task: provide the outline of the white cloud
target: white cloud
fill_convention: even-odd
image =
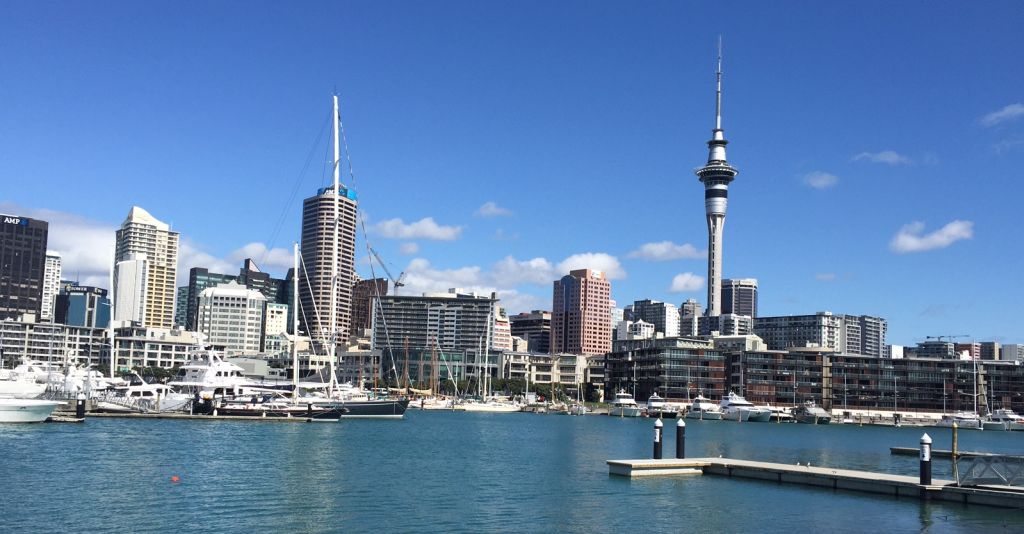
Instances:
[[[1024,117],[1024,104],[1018,103],[1014,103],[1008,105],[1001,109],[987,114],[979,120],[983,126],[990,127],[1005,122]]]
[[[891,150],[886,150],[874,153],[868,152],[863,152],[853,157],[853,161],[866,161],[874,163],[883,163],[891,165],[904,165],[911,164],[912,160],[908,157]]]
[[[414,242],[407,242],[401,244],[399,248],[400,253],[406,255],[411,255],[416,254],[419,250],[419,245]]]
[[[78,215],[51,210],[26,208],[7,202],[1,202],[0,212],[48,221],[48,249],[60,253],[62,257],[62,279],[79,280],[81,284],[108,288],[110,268],[113,258],[116,226],[87,219]]]
[[[921,222],[913,222],[902,227],[890,243],[890,250],[899,253],[907,253],[918,252],[947,247],[957,241],[973,238],[973,221],[954,220],[938,230],[924,235],[925,224]]]
[[[277,275],[282,276],[294,265],[293,251],[283,248],[268,249],[266,244],[259,242],[253,242],[233,251],[227,258],[236,264],[235,269],[240,268],[245,259],[250,258],[254,260],[261,270]]]
[[[705,278],[690,272],[676,274],[672,280],[669,291],[673,293],[693,292],[699,290],[704,286]]]
[[[557,269],[558,273],[567,274],[570,270],[583,269],[589,269],[603,271],[609,280],[613,280],[625,278],[627,274],[616,257],[605,253],[581,253],[570,256],[558,264]]]
[[[819,171],[815,171],[804,175],[803,180],[804,183],[809,186],[816,189],[824,189],[832,187],[838,184],[839,179],[836,175]]]
[[[418,221],[406,224],[399,218],[385,220],[371,226],[371,231],[385,238],[402,239],[422,239],[448,241],[458,239],[463,229],[461,226],[450,226],[438,225],[431,216]]]
[[[524,261],[520,261],[511,256],[508,256],[493,265],[491,276],[495,283],[500,286],[513,286],[523,283],[528,283],[540,285],[549,284],[558,276],[555,271],[555,266],[547,259],[539,257]]]
[[[199,245],[187,237],[181,237],[179,245],[179,259],[176,286],[187,285],[189,277],[189,270],[194,267],[206,268],[211,272],[225,274],[236,274],[241,264],[217,257],[201,249]]]
[[[699,250],[691,244],[676,244],[671,241],[666,241],[646,243],[640,246],[640,248],[629,253],[626,257],[633,258],[637,258],[652,261],[667,261],[679,259],[697,259],[706,257],[707,252]]]
[[[513,214],[511,210],[499,206],[493,201],[486,202],[477,209],[474,215],[478,217],[483,217],[487,218],[490,217],[509,216]]]
[[[830,282],[835,281],[837,277],[835,273],[820,273],[815,275],[815,280],[825,282]]]

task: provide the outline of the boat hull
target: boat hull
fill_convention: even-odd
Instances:
[[[31,399],[0,399],[0,423],[32,423],[45,421],[62,402]]]
[[[808,424],[829,424],[831,421],[831,417],[827,416],[810,414],[806,414],[802,415],[797,415],[795,420],[799,423]]]
[[[685,418],[699,420],[722,420],[722,414],[720,411],[698,410],[692,410],[687,412]]]
[[[618,406],[612,407],[609,411],[609,415],[616,417],[640,417],[642,413],[642,409],[638,407]]]
[[[744,422],[770,422],[771,413],[770,410],[748,409],[737,409],[735,410],[727,410],[723,412],[722,419],[726,420]]]
[[[339,406],[347,410],[341,415],[343,419],[371,418],[378,419],[399,419],[403,418],[409,404],[409,399],[398,399],[396,400],[377,400],[355,401],[348,401],[340,403]]]

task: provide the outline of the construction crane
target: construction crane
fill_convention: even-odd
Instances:
[[[377,251],[373,248],[368,246],[369,250],[381,266],[394,286],[396,297],[398,294],[398,288],[404,286],[404,280],[406,276],[406,272],[401,272],[397,279],[394,277]]]
[[[941,335],[937,336],[926,336],[926,339],[932,340],[933,339],[937,341],[941,342],[944,338],[952,342],[953,339],[958,338],[964,338],[971,337],[968,335]]]

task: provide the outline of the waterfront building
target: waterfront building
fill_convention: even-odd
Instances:
[[[650,339],[657,337],[665,337],[664,335],[658,336],[654,325],[642,320],[633,321],[629,320],[625,320],[619,323],[616,333],[615,340]]]
[[[911,357],[919,358],[959,359],[959,355],[956,351],[956,345],[952,342],[936,340],[937,341],[929,341],[921,342],[913,349]]]
[[[551,312],[540,310],[533,310],[529,312],[523,312],[510,317],[511,334],[527,341],[530,352],[550,353],[551,323]]]
[[[510,320],[504,308],[500,307],[496,301],[492,311],[493,328],[491,335],[491,349],[500,352],[509,351],[513,349],[513,344],[511,331]]]
[[[1001,344],[997,342],[991,341],[989,342],[980,342],[980,353],[979,355],[980,359],[989,360],[1000,360]]]
[[[655,332],[660,333],[664,337],[678,337],[680,333],[679,323],[680,317],[678,308],[673,304],[647,299],[637,301],[626,307],[624,316],[626,320],[637,322],[642,321],[653,325]]]
[[[611,347],[611,286],[604,272],[588,269],[574,270],[554,283],[552,317],[551,348],[552,353],[565,353],[589,355],[599,355],[608,352]]]
[[[87,286],[80,286],[72,282],[64,282],[55,301],[54,322],[64,325],[104,329],[109,326],[111,315],[111,308],[110,301],[107,297],[107,290],[102,288]]]
[[[267,300],[262,293],[233,282],[204,289],[200,295],[197,332],[203,333],[207,342],[216,345],[223,345],[229,354],[256,354],[262,350],[263,313]],[[288,311],[284,310],[283,316],[287,316]]]
[[[687,338],[663,338],[651,340],[619,340],[615,342],[613,350],[605,356],[605,398],[612,398],[615,392],[622,390],[631,393],[641,403],[655,393],[664,398],[683,401],[700,393],[709,398],[719,399],[727,392],[727,359],[725,354],[715,349],[711,341]]]
[[[720,300],[722,283],[723,231],[727,205],[728,187],[738,174],[738,170],[726,161],[726,146],[728,142],[725,138],[723,129],[721,108],[722,98],[721,82],[722,78],[721,55],[719,50],[716,84],[715,126],[711,140],[707,142],[709,153],[707,163],[695,172],[705,188],[705,207],[708,232],[707,302],[708,306],[706,315],[717,316],[722,313]]]
[[[512,352],[529,352],[529,344],[527,340],[516,336],[512,336]]]
[[[116,233],[115,263],[130,260],[133,254],[144,254],[147,261],[142,288],[144,303],[141,311],[143,326],[157,328],[169,328],[173,327],[176,290],[175,286],[179,253],[179,233],[170,230],[170,226],[158,220],[145,210],[133,205],[126,219]],[[133,308],[127,315],[117,310],[122,300],[118,294],[118,287],[126,287],[126,284],[119,281],[120,271],[116,271],[114,285],[114,311],[115,319],[129,315],[137,311],[134,304],[127,300]],[[129,286],[135,286],[135,273],[127,273],[132,280]]]
[[[351,337],[361,337],[365,331],[371,328],[374,299],[379,296],[384,296],[388,294],[388,278],[375,278],[356,281],[352,289],[352,298],[350,332]]]
[[[753,317],[757,317],[758,291],[758,279],[748,278],[746,279],[727,279],[722,281],[721,298],[721,314],[732,314]]]
[[[126,326],[115,329],[115,349],[116,359],[115,366],[118,371],[128,371],[134,368],[145,367],[157,367],[167,369],[179,367],[189,361],[192,353],[200,347],[202,336],[198,333],[180,329],[149,328],[137,326]],[[225,346],[205,341],[206,348],[223,351]]]
[[[484,296],[453,289],[446,293],[426,293],[420,296],[382,296],[373,311],[371,348],[382,351],[384,369],[396,368],[399,377],[406,377],[422,387],[452,377],[478,376],[486,370],[493,377],[497,376],[498,359],[494,337],[495,307],[498,301],[496,295]],[[489,347],[487,362],[483,357],[485,347]]]
[[[42,289],[40,320],[44,322],[53,322],[55,309],[56,299],[61,287],[61,279],[62,263],[60,253],[53,251],[47,251],[45,257],[44,275]]]
[[[83,365],[100,364],[107,359],[107,349],[109,345],[105,329],[50,323],[39,323],[27,313],[31,320],[0,320],[0,355],[3,367],[10,369],[20,363],[23,358],[64,365],[67,360]]]
[[[702,315],[700,304],[696,300],[691,298],[680,305],[680,336],[687,336],[691,337],[699,335],[700,330],[699,319]]]
[[[317,195],[304,199],[301,238],[301,254],[302,266],[299,277],[300,322],[303,330],[314,339],[329,340],[336,329],[338,342],[348,339],[351,320],[352,292],[354,277],[357,205],[357,198],[354,191],[341,186],[336,194],[334,186],[318,189]],[[334,294],[336,325],[330,325],[332,295],[332,287]],[[336,269],[337,279],[332,281],[332,272]],[[333,251],[337,239],[337,257]]]
[[[585,384],[594,384],[588,379],[592,377],[589,371],[596,361],[598,368],[604,368],[601,364],[601,357],[569,354],[549,354],[545,353],[509,351],[502,354],[501,359],[501,378],[510,379],[527,380],[529,384],[560,384],[566,390],[574,394],[577,388],[581,387]]]
[[[792,347],[800,347],[813,346],[832,349],[840,353],[865,355],[880,358],[884,356],[887,324],[883,318],[868,316],[840,315],[825,311],[810,315],[765,317],[754,318],[754,328],[753,333],[765,340],[771,350],[786,350]]]
[[[21,216],[0,214],[0,321],[11,319],[19,319],[24,315],[30,315],[38,319],[42,314],[42,295],[45,272],[46,252],[48,236],[48,222]]]
[[[145,310],[150,299],[147,299],[147,285],[149,262],[146,253],[129,253],[121,260],[116,262],[114,270],[113,305],[113,320],[116,326],[125,326],[130,325],[143,326],[146,315]]]

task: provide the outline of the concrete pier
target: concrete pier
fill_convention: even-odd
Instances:
[[[883,494],[898,497],[908,497],[993,506],[1024,509],[1024,488],[1004,486],[959,487],[951,480],[933,480],[931,485],[920,486],[918,477],[850,470],[721,458],[693,458],[695,459],[639,460],[608,460],[609,474],[630,477],[688,475],[715,475],[803,485],[842,490]]]

